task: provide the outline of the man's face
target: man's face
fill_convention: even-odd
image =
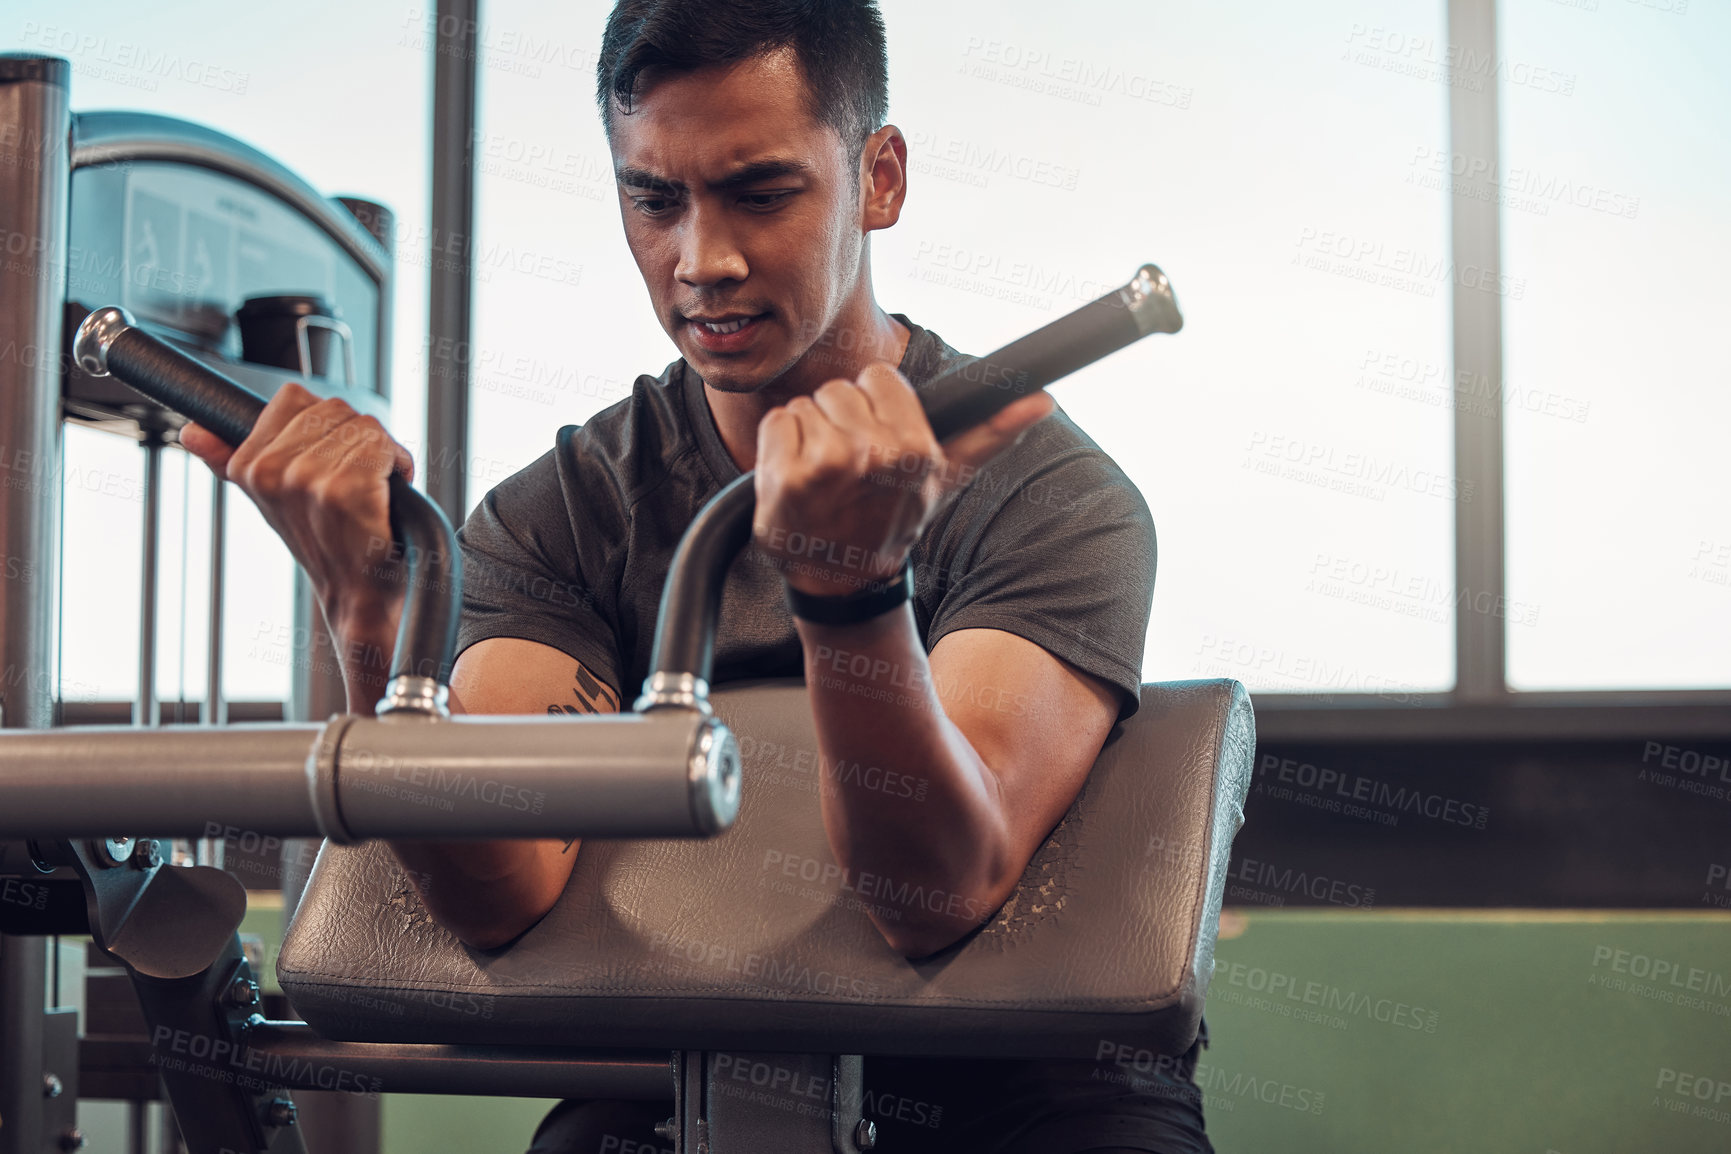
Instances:
[[[786,373],[862,290],[865,220],[860,161],[832,129],[810,115],[803,73],[790,49],[744,62],[658,79],[635,100],[629,116],[613,107],[611,145],[627,242],[644,278],[656,313],[679,350],[710,387],[731,392],[752,392]]]

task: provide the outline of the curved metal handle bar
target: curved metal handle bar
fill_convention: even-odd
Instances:
[[[402,548],[407,567],[407,590],[391,666],[393,697],[399,707],[440,710],[454,655],[461,602],[461,561],[451,526],[442,511],[398,473],[390,476],[390,521],[396,543]],[[152,400],[201,424],[232,446],[243,442],[267,402],[250,390],[140,329],[124,308],[106,307],[91,312],[75,331],[72,352],[81,369],[94,376],[110,375]]]
[[[922,405],[940,441],[981,423],[1010,403],[1150,334],[1178,332],[1184,323],[1167,277],[1156,265],[1146,264],[1128,284],[982,358],[967,363],[919,387]],[[721,489],[696,515],[676,549],[661,602],[650,672],[638,707],[705,694],[712,671],[715,634],[725,576],[735,556],[750,542],[755,504],[754,473],[746,473]]]

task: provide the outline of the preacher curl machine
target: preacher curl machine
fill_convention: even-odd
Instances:
[[[1247,695],[1235,681],[1144,685],[1140,711],[1113,735],[1073,808],[1036,855],[1016,892],[979,932],[935,957],[911,963],[887,947],[861,909],[861,885],[833,863],[819,819],[817,784],[778,771],[817,747],[803,688],[794,682],[709,688],[716,625],[727,566],[750,539],[753,487],[749,473],[720,491],[685,532],[664,590],[650,675],[630,713],[573,717],[451,717],[444,706],[461,600],[461,564],[448,521],[418,491],[392,478],[391,525],[407,560],[407,597],[388,691],[375,717],[337,716],[323,723],[176,728],[9,729],[0,734],[0,840],[0,872],[77,879],[84,893],[83,930],[126,966],[156,1044],[163,1080],[191,1154],[303,1151],[291,1091],[336,1088],[674,1101],[664,1132],[681,1152],[871,1150],[876,1134],[862,1111],[861,1054],[1113,1058],[1181,1054],[1195,1038],[1209,976],[1230,844],[1241,821],[1255,735]],[[566,893],[541,923],[500,953],[469,950],[428,918],[380,838],[576,837],[588,840]],[[971,426],[1016,398],[1153,332],[1177,332],[1182,322],[1165,275],[1148,264],[1123,288],[921,389],[923,405],[940,439]],[[213,823],[266,835],[326,839],[277,963],[280,982],[305,1022],[272,1022],[259,1013],[258,982],[237,935],[247,894],[229,872],[163,863],[155,838],[200,837]],[[71,351],[85,374],[107,374],[238,444],[265,402],[106,307],[80,323]],[[379,783],[402,772],[488,788],[451,788],[432,806]],[[817,1086],[796,1104],[780,1090]]]

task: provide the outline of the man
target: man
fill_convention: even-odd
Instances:
[[[887,947],[917,959],[954,945],[999,907],[1077,793],[1113,724],[1134,709],[1155,562],[1151,520],[1138,492],[1103,453],[1039,394],[939,446],[911,388],[960,360],[935,334],[875,303],[868,234],[896,223],[906,195],[906,141],[886,119],[884,30],[873,0],[621,0],[607,23],[597,78],[627,239],[658,317],[683,356],[584,427],[562,429],[553,450],[487,495],[461,532],[468,580],[452,707],[474,713],[609,711],[630,700],[646,673],[656,608],[673,548],[697,508],[741,471],[756,468],[754,546],[732,568],[717,640],[716,679],[806,674],[824,764],[871,764],[928,782],[919,800],[836,777],[823,789],[822,820],[839,863],[960,900],[872,911]],[[231,456],[195,427],[183,439],[251,494],[308,570],[345,657],[351,710],[372,709],[385,673],[366,656],[390,652],[401,595],[366,554],[387,532],[385,478],[413,464],[373,421],[289,387],[273,400],[250,439]],[[1148,1088],[1124,1089],[1088,1063],[868,1061],[867,1082],[884,1150],[1015,1151],[1205,1150],[1193,1053]],[[580,846],[519,842],[393,845],[432,915],[474,948],[501,949],[533,926],[561,896]],[[535,1150],[590,1151],[648,1142],[665,1106],[566,1103],[541,1126]],[[892,595],[905,563],[917,574],[911,602]]]

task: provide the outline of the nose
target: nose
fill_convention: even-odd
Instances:
[[[749,273],[749,265],[723,212],[698,203],[689,210],[681,227],[679,258],[675,271],[675,278],[686,286],[708,288],[726,281],[743,281]]]

